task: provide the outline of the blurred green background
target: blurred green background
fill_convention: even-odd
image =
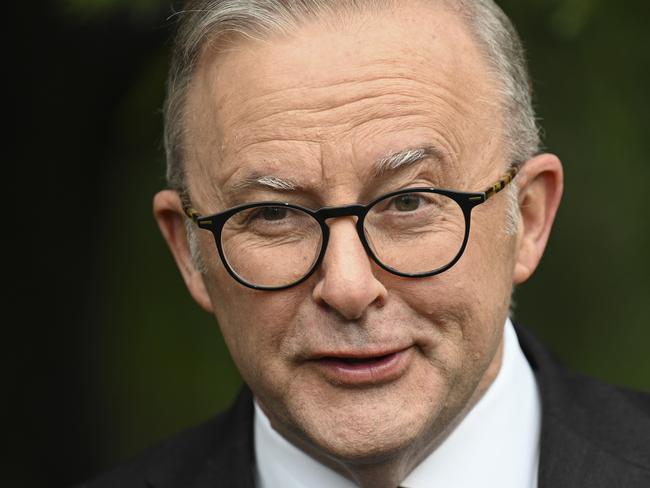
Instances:
[[[3,456],[3,486],[66,486],[106,469],[175,432],[204,420],[229,403],[240,383],[212,317],[202,313],[189,297],[151,215],[151,198],[164,184],[160,110],[172,28],[170,1],[153,0],[59,0],[32,4],[12,2],[7,23],[12,38],[5,56],[13,86],[4,101],[16,111],[3,113],[10,119],[7,188],[7,232],[16,238],[6,262],[10,284],[5,353],[8,392],[5,398],[8,456]],[[562,0],[503,0],[499,2],[515,22],[527,46],[546,147],[561,156],[566,170],[566,194],[548,250],[536,276],[516,292],[517,319],[532,328],[570,367],[611,382],[650,391],[650,233],[649,188],[650,30],[647,25],[650,9],[648,1]]]

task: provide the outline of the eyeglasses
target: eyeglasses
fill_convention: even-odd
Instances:
[[[450,269],[461,257],[468,242],[472,209],[502,190],[514,179],[520,166],[515,166],[493,185],[481,192],[462,192],[426,187],[405,189],[386,194],[365,205],[357,204],[327,207],[315,210],[284,202],[267,201],[241,205],[210,216],[202,216],[190,206],[189,199],[185,198],[184,211],[200,228],[212,231],[219,255],[230,276],[243,285],[258,290],[281,290],[297,285],[309,278],[323,260],[329,239],[328,219],[353,216],[357,218],[356,229],[365,251],[381,268],[395,275],[411,278],[430,277]]]

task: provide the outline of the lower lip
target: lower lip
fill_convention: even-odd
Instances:
[[[336,384],[354,386],[372,386],[390,382],[395,380],[402,376],[407,368],[410,361],[411,353],[410,348],[384,356],[366,361],[352,362],[348,362],[334,358],[325,358],[314,361],[318,368],[328,379]]]

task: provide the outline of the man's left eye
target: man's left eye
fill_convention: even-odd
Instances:
[[[420,207],[421,199],[418,195],[409,194],[411,195],[403,195],[396,197],[393,201],[393,205],[395,209],[401,212],[409,212],[417,210]]]

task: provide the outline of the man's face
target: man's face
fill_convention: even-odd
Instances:
[[[412,5],[395,11],[349,18],[343,22],[305,24],[292,36],[259,41],[236,41],[224,54],[205,53],[193,80],[188,108],[188,180],[193,203],[202,214],[216,213],[238,204],[265,200],[286,201],[312,208],[371,201],[379,195],[403,188],[429,186],[477,192],[500,177],[507,164],[501,142],[501,120],[495,83],[464,24],[450,11]],[[411,448],[422,450],[489,384],[499,367],[502,328],[507,315],[513,275],[515,242],[504,230],[508,201],[503,193],[474,209],[469,244],[461,260],[448,272],[425,279],[400,278],[381,269],[368,258],[358,237],[353,217],[329,220],[330,240],[321,268],[304,283],[283,291],[268,292],[249,289],[232,280],[219,260],[211,234],[199,230],[200,246],[208,266],[204,279],[216,317],[236,365],[276,429],[314,454],[361,462],[384,459]],[[374,164],[390,153],[421,147],[434,147],[440,157],[377,174]]]

